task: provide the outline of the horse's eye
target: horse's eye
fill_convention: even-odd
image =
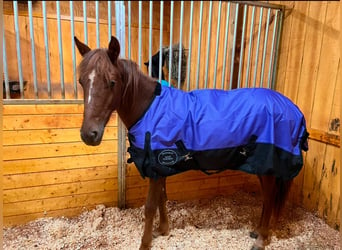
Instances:
[[[115,84],[115,82],[116,81],[112,80],[110,82],[110,87],[113,88]]]

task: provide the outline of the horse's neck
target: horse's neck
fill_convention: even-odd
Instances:
[[[126,60],[120,60],[123,65],[124,70],[125,88],[123,92],[121,104],[117,111],[121,119],[127,128],[129,128],[136,123],[146,110],[152,101],[153,100],[156,83],[152,78],[146,75],[139,71],[137,67],[131,66],[126,66],[130,64],[130,61]]]

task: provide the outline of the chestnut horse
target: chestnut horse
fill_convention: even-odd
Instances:
[[[83,58],[78,68],[79,80],[84,92],[84,116],[80,132],[82,140],[88,145],[96,146],[101,143],[104,129],[113,111],[116,111],[129,132],[130,147],[128,150],[142,177],[149,177],[149,189],[145,209],[145,224],[140,249],[150,249],[153,237],[169,234],[169,225],[166,206],[167,201],[165,182],[167,176],[191,169],[201,170],[207,173],[216,170],[234,169],[256,174],[260,181],[263,194],[263,207],[259,224],[250,236],[257,239],[251,249],[264,249],[268,235],[271,216],[278,217],[287,195],[293,179],[299,172],[303,164],[301,150],[307,150],[307,135],[304,118],[296,106],[283,96],[271,90],[260,89],[230,90],[232,91],[200,90],[188,92],[160,85],[156,80],[142,73],[135,62],[119,58],[120,46],[116,38],[112,37],[107,49],[101,48],[92,50],[75,37],[76,46]],[[243,139],[243,145],[236,144],[216,151],[205,147],[210,141],[224,143],[225,140],[234,141],[242,140],[242,127],[252,133],[248,140]],[[173,134],[186,136],[182,143],[177,139],[177,148],[153,149],[153,145],[160,142],[171,145],[168,140]],[[212,132],[206,131],[199,136],[197,129],[209,123],[211,127],[218,123],[225,125],[224,132],[217,128]],[[207,113],[215,113],[214,110],[224,106],[231,107],[211,121],[202,122]],[[253,113],[270,115],[271,119],[267,118],[259,122],[249,120]],[[189,142],[198,141],[196,137],[205,138],[199,149],[190,148]],[[158,209],[160,221],[158,229],[153,233],[153,219]],[[276,143],[266,141],[270,137],[285,141],[285,150]],[[186,132],[178,132],[178,127],[193,121],[191,128],[187,128]],[[147,132],[138,129],[143,123],[155,127]],[[256,164],[272,162],[267,168],[254,168]],[[184,99],[186,103],[177,104],[179,99],[167,100],[166,95],[176,98]],[[230,133],[234,130],[238,130],[238,136],[232,134],[227,140],[223,133]],[[197,98],[196,111],[187,111]],[[186,119],[198,119],[184,122],[181,113],[185,113]],[[249,110],[240,121],[239,117],[246,109]],[[152,125],[154,116],[159,118],[156,124]],[[265,109],[265,103],[271,103],[271,108]],[[240,95],[230,102],[230,96]],[[244,95],[248,96],[247,102],[241,99]],[[168,130],[165,136],[161,134],[161,130]],[[270,123],[268,130],[264,131],[268,123]],[[273,166],[278,162],[282,167]],[[224,117],[229,116],[229,121],[220,116]],[[238,103],[243,106],[234,107]],[[177,106],[175,110],[171,110],[173,106]],[[165,128],[169,123],[171,128]],[[157,114],[161,108],[161,115]],[[211,168],[217,164],[218,168]]]

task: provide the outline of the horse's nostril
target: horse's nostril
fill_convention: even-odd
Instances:
[[[98,132],[96,131],[92,131],[90,134],[93,139],[97,138]]]

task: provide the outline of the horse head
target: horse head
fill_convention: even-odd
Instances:
[[[78,67],[79,75],[79,82],[83,89],[84,99],[84,113],[81,131],[80,131],[82,140],[88,145],[96,146],[100,144],[102,140],[104,129],[113,111],[117,109],[121,102],[122,94],[124,90],[123,81],[120,69],[119,60],[120,46],[118,40],[112,36],[107,50],[101,48],[92,50],[85,44],[84,44],[74,37],[75,42],[79,52],[83,57],[81,62]]]

